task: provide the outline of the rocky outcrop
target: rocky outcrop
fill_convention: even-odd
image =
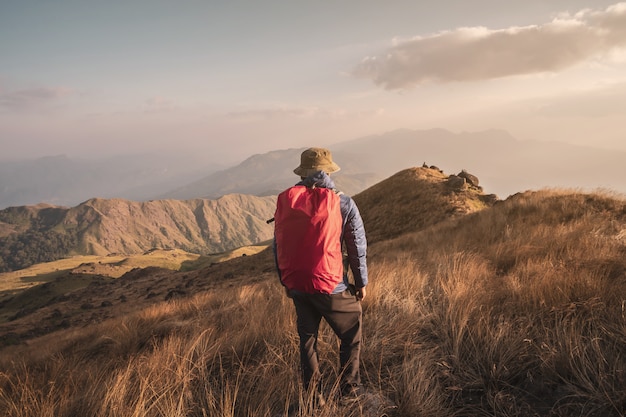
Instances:
[[[469,173],[465,170],[462,170],[457,176],[466,180],[467,183],[474,187],[478,188],[479,186],[479,178]]]
[[[463,178],[456,175],[450,175],[448,178],[446,183],[448,187],[454,190],[461,190],[465,188],[466,184],[466,180]]]
[[[482,192],[482,188],[479,184],[479,180],[476,176],[471,174],[465,170],[462,170],[461,172],[455,175],[449,175],[447,182],[448,187],[454,190],[464,190],[469,188],[477,190]]]

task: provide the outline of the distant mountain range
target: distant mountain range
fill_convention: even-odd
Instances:
[[[286,188],[296,183],[300,179],[292,172],[300,164],[300,154],[304,148],[272,151],[264,154],[253,155],[238,165],[228,169],[216,172],[192,183],[160,195],[156,198],[172,199],[207,198],[214,198],[231,193],[240,193],[260,196],[275,195]],[[382,178],[381,174],[375,171],[364,172],[353,162],[356,158],[356,152],[341,152],[334,157],[341,162],[342,170],[332,176],[338,188],[350,195],[358,193]]]
[[[273,225],[266,223],[274,215],[276,195],[258,196],[247,194],[228,194],[217,199],[167,199],[138,202],[120,199],[91,199],[71,208],[43,204],[7,208],[0,211],[0,272],[22,269],[38,263],[53,261],[73,255],[98,255],[139,254],[154,249],[178,249],[204,255],[221,252],[270,240],[273,234]],[[495,201],[492,195],[485,195],[480,187],[469,185],[461,178],[447,175],[439,169],[419,167],[405,170],[354,196],[355,200],[363,203],[362,216],[372,225],[368,240],[373,241],[404,233],[420,224],[407,223],[406,219],[420,218],[420,213],[428,210],[430,216],[449,217],[458,211],[464,213]],[[407,208],[400,217],[389,216],[385,211],[389,204]],[[249,163],[256,169],[266,169],[263,156],[250,159],[262,164]],[[407,203],[416,199],[423,201],[421,207],[412,207]],[[349,183],[351,175],[338,178]],[[452,187],[454,178],[461,181]],[[288,151],[295,155],[300,152]]]
[[[144,202],[135,202],[118,199],[92,199],[72,208],[44,205],[12,207],[0,211],[0,271],[20,269],[37,263],[50,261],[73,255],[89,255],[130,254],[141,253],[154,248],[176,248],[199,254],[215,253],[268,240],[272,237],[273,227],[265,222],[274,215],[275,196],[261,197],[237,194],[231,194],[215,200],[198,199],[192,200],[163,200]]]
[[[400,130],[365,137],[329,146],[342,170],[333,175],[338,188],[352,195],[407,167],[434,165],[449,173],[457,173],[464,169],[478,176],[485,191],[503,197],[519,192],[544,188],[607,189],[626,194],[626,152],[571,145],[559,142],[522,141],[501,130],[455,133],[442,129],[426,130]],[[127,199],[132,200],[218,198],[226,194],[237,193],[261,196],[274,195],[298,180],[292,171],[299,163],[299,156],[303,148],[278,150],[250,156],[238,165],[224,169],[162,158],[143,156],[128,156],[98,161],[76,160],[62,156],[0,164],[0,208],[41,203],[72,206],[94,197]]]
[[[65,155],[59,155],[27,160],[0,160],[0,208],[46,203],[63,206],[73,206],[92,198],[123,198],[138,201],[147,200],[164,191],[190,182],[207,174],[207,167],[187,158],[149,154],[82,159],[72,158]]]
[[[351,195],[355,194],[404,168],[426,165],[435,166],[450,174],[465,170],[479,177],[485,192],[496,194],[502,198],[520,192],[545,188],[569,188],[594,190],[603,188],[626,194],[626,163],[626,152],[583,147],[557,142],[523,141],[515,139],[505,131],[495,130],[471,133],[455,133],[442,129],[416,131],[412,130],[399,130],[340,143],[330,146],[334,160],[343,168],[333,176],[338,188]],[[259,195],[274,194],[299,180],[292,172],[299,163],[301,149],[287,149],[252,156],[237,166],[214,173],[190,184],[163,194],[160,198],[180,198],[215,197],[232,192]]]

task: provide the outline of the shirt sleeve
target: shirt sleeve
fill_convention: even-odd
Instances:
[[[368,282],[367,257],[367,245],[365,229],[360,213],[356,204],[349,196],[342,195],[343,210],[342,211],[345,215],[345,225],[343,235],[343,239],[345,244],[348,257],[348,263],[353,274],[356,288],[361,288],[366,286]]]

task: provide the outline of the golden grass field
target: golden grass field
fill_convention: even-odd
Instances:
[[[363,379],[369,391],[393,402],[396,408],[344,406],[332,399],[337,373],[337,341],[328,327],[323,325],[319,346],[328,402],[313,415],[322,417],[391,415],[400,417],[517,416],[621,416],[626,414],[626,206],[623,198],[606,193],[584,193],[562,189],[520,193],[494,205],[459,214],[386,238],[380,228],[372,232],[379,238],[369,247],[370,283],[364,309]],[[134,312],[87,326],[61,330],[0,350],[0,409],[5,416],[180,417],[286,416],[291,403],[307,404],[298,380],[298,344],[293,307],[281,289],[273,269],[271,249],[223,263],[222,269],[232,265],[227,281],[185,297],[158,302]],[[197,279],[214,276],[211,266],[187,273]],[[182,272],[170,275],[171,280],[183,279]]]
[[[245,254],[250,255],[255,254],[266,248],[270,243],[248,246],[222,253],[211,255],[201,255],[190,253],[177,249],[156,249],[143,254],[131,255],[111,255],[107,256],[79,255],[51,262],[39,264],[17,271],[0,273],[0,293],[19,291],[49,282],[55,279],[58,275],[69,272],[91,274],[117,278],[136,268],[157,267],[174,270],[192,270],[208,266],[212,263],[222,262]]]

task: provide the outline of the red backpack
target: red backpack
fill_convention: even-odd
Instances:
[[[341,244],[342,220],[339,195],[332,189],[317,187],[310,188],[299,184],[279,193],[275,215],[275,236],[277,261],[283,283],[287,288],[311,294],[316,293],[330,294],[343,277],[343,270]]]

